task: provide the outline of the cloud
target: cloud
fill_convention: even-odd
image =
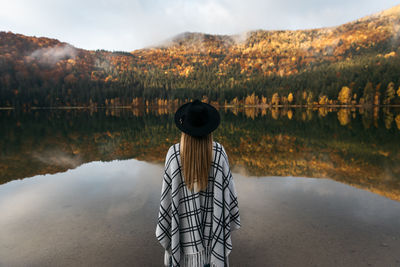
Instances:
[[[39,61],[41,64],[52,65],[56,64],[59,60],[66,59],[75,58],[77,54],[77,50],[72,46],[68,44],[64,45],[42,48],[38,49],[31,53],[31,57]]]
[[[33,158],[41,162],[51,166],[55,166],[69,168],[75,168],[83,163],[81,158],[79,155],[75,156],[72,156],[61,151],[55,150],[51,151],[47,151],[43,153],[32,153],[32,158]]]
[[[163,166],[132,159],[130,160],[115,160],[111,162],[92,162],[83,164],[75,169],[60,173],[40,175],[21,180],[17,180],[3,185],[3,190],[0,196],[0,210],[2,214],[0,218],[0,226],[17,224],[22,217],[37,213],[46,214],[50,210],[62,212],[59,204],[73,203],[75,208],[81,208],[84,203],[89,211],[98,205],[96,201],[105,201],[108,206],[104,208],[108,217],[127,214],[142,209],[146,204],[147,199],[154,193],[159,193],[161,189],[162,174]],[[43,159],[54,163],[53,159]],[[62,161],[56,164],[64,164]]]
[[[87,262],[88,255],[98,255],[101,249],[108,250],[126,237],[133,237],[132,231],[137,232],[134,236],[133,244],[143,246],[143,240],[147,238],[148,230],[156,218],[158,206],[156,206],[160,196],[163,166],[155,165],[133,159],[129,160],[106,162],[90,162],[70,171],[49,175],[40,175],[27,179],[13,181],[2,185],[0,189],[0,248],[0,266],[47,266],[56,264],[51,263],[52,258],[59,262],[59,258],[67,259],[71,257],[80,262]],[[81,244],[90,249],[82,253]],[[154,216],[154,220],[149,222],[149,218]]]
[[[91,49],[101,49],[129,51],[158,43],[182,32],[201,32],[215,34],[239,34],[249,30],[262,29],[300,29],[322,27],[339,25],[394,6],[399,3],[394,0],[357,0],[353,1],[337,0],[329,0],[325,1],[309,0],[300,1],[292,0],[282,0],[278,1],[268,0],[173,0],[166,1],[156,0],[97,1],[93,0],[82,1],[18,0],[10,1],[0,0],[0,30],[11,31],[28,35],[45,36],[59,39],[80,48]]]

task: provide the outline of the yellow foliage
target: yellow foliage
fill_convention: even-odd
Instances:
[[[254,91],[253,93],[245,98],[245,104],[248,105],[254,105],[258,104],[258,98],[255,94]]]
[[[261,98],[261,102],[262,104],[266,104],[267,102],[267,98],[263,96]]]
[[[287,113],[287,117],[291,120],[293,117],[293,113],[291,109],[289,109]]]
[[[396,116],[395,121],[398,129],[400,130],[400,114]]]
[[[348,124],[349,123],[351,119],[350,118],[350,110],[348,109],[340,109],[337,113],[338,119],[341,125],[343,125],[343,126]]]
[[[238,99],[236,96],[233,100],[232,98],[231,104],[236,105],[240,104],[239,103]]]
[[[396,52],[393,51],[384,55],[384,58],[387,58],[396,56]]]
[[[352,95],[352,91],[349,87],[345,86],[344,86],[339,93],[338,100],[343,104],[349,104],[351,100]]]
[[[271,104],[274,105],[279,105],[279,97],[278,93],[274,93],[272,97]]]
[[[290,92],[287,98],[288,102],[291,103],[292,103],[293,99],[293,94],[291,93]]]
[[[306,121],[307,120],[307,116],[306,111],[305,113],[303,110],[302,115],[301,117],[302,121]]]
[[[108,75],[105,80],[105,82],[107,82],[111,80],[112,80],[112,76],[110,75]]]
[[[256,116],[256,109],[254,108],[247,108],[243,111],[245,111],[245,116],[248,118],[250,118],[254,120],[254,119]]]
[[[275,109],[271,109],[271,115],[274,120],[277,120],[279,117],[279,109],[277,108],[273,108]]]
[[[386,129],[390,129],[393,121],[393,114],[390,112],[386,112],[384,117],[384,121]]]
[[[327,96],[323,95],[324,96],[321,96],[318,103],[321,105],[326,105],[328,102],[329,101]]]
[[[328,109],[325,107],[320,107],[319,109],[318,107],[318,112],[321,117],[325,117],[328,113]]]
[[[265,116],[267,113],[267,109],[265,108],[264,107],[261,111],[261,116]]]

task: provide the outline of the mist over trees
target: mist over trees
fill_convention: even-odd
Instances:
[[[197,98],[219,105],[364,105],[368,106],[400,104],[400,59],[399,38],[393,27],[400,23],[400,16],[395,12],[385,12],[371,16],[333,28],[298,31],[250,31],[244,40],[239,41],[234,36],[193,33],[184,33],[163,46],[129,52],[118,51],[112,52],[102,50],[90,51],[79,49],[54,39],[30,37],[9,32],[0,32],[0,107],[96,106],[111,106],[170,105]]]

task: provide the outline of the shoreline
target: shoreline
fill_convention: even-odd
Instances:
[[[216,105],[217,108],[258,108],[262,109],[283,108],[303,108],[307,109],[322,108],[340,108],[344,109],[361,108],[365,109],[384,108],[400,108],[400,105],[395,104],[387,105],[342,105],[338,104],[328,105],[270,105],[232,105]],[[174,107],[173,105],[165,106],[150,105],[148,106],[144,105],[134,106],[94,106],[93,107],[87,106],[64,106],[42,107],[30,107],[26,108],[20,107],[0,107],[0,110],[44,110],[48,109],[51,110],[85,109],[91,110],[98,109],[127,109],[164,108],[166,109]]]

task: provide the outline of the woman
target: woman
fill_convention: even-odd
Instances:
[[[156,230],[156,237],[165,249],[164,266],[199,267],[207,266],[216,267],[229,266],[228,256],[232,249],[231,236],[231,231],[240,228],[240,221],[237,197],[234,183],[229,166],[228,158],[223,146],[212,139],[212,132],[219,126],[220,118],[218,111],[211,105],[196,100],[181,106],[175,113],[175,124],[182,132],[180,143],[175,144],[169,148],[166,158],[163,179],[160,208]]]

